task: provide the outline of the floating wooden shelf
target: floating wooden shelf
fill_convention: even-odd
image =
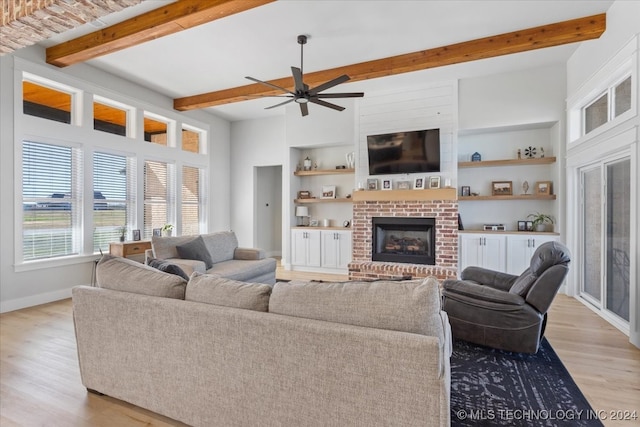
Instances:
[[[460,196],[459,199],[461,201],[473,201],[496,200],[555,200],[557,195],[512,195],[510,196]]]
[[[519,159],[489,160],[485,161],[465,162],[459,162],[458,165],[459,168],[492,167],[499,166],[531,165],[538,165],[556,163],[556,157],[543,157],[545,158]]]
[[[309,198],[307,199],[294,199],[294,203],[300,204],[323,203],[349,203],[353,201],[352,198],[331,198],[327,199],[317,198]]]
[[[294,171],[294,176],[310,176],[325,175],[348,174],[355,174],[355,169],[317,169],[315,170],[304,170]]]

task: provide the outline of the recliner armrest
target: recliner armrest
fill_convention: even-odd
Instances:
[[[264,259],[266,256],[264,250],[256,248],[245,248],[237,247],[234,252],[234,260],[257,260]]]
[[[519,306],[525,304],[524,298],[517,294],[513,294],[508,292],[497,289],[472,282],[466,281],[452,280],[451,279],[443,281],[443,295],[445,298],[450,297],[454,298],[458,295],[478,301],[482,301]]]
[[[464,269],[461,274],[461,279],[467,281],[471,281],[497,289],[504,291],[509,291],[518,276],[513,275],[497,271],[475,266],[471,266]]]

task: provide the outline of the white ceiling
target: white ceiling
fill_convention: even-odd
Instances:
[[[557,0],[443,1],[323,0],[319,1],[280,0],[263,6],[92,60],[87,63],[174,98],[187,96],[250,84],[245,75],[265,81],[290,76],[290,66],[300,66],[300,48],[296,40],[299,33],[310,36],[304,51],[304,72],[311,72],[421,50],[605,12],[614,1]],[[402,87],[418,86],[430,81],[472,77],[565,62],[578,45],[568,45],[360,82],[340,84],[333,91],[362,91],[366,92],[387,91]],[[265,117],[284,114],[284,108],[263,109],[278,102],[274,97],[255,100],[213,107],[206,110],[232,121]],[[160,0],[152,0],[100,19],[110,25],[171,2]],[[39,43],[47,47],[96,30],[92,25],[87,25]],[[312,104],[310,114],[317,108],[324,108]]]

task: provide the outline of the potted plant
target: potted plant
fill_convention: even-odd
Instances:
[[[528,215],[528,219],[532,219],[532,226],[535,231],[546,231],[547,224],[553,225],[554,221],[553,217],[549,215],[537,212]]]
[[[167,236],[171,236],[172,235],[172,231],[174,226],[171,224],[166,224],[161,228],[163,235]]]
[[[120,235],[119,239],[121,243],[125,241],[125,239],[127,228],[126,226],[121,226],[117,228],[117,230]]]

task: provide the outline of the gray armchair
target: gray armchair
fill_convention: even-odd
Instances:
[[[544,332],[548,308],[567,274],[570,262],[570,253],[565,246],[557,242],[547,242],[538,247],[532,257],[530,265],[520,276],[513,275],[477,267],[467,267],[461,274],[461,280],[450,279],[443,282],[444,309],[448,314],[454,338],[509,351],[528,353],[537,353]]]

